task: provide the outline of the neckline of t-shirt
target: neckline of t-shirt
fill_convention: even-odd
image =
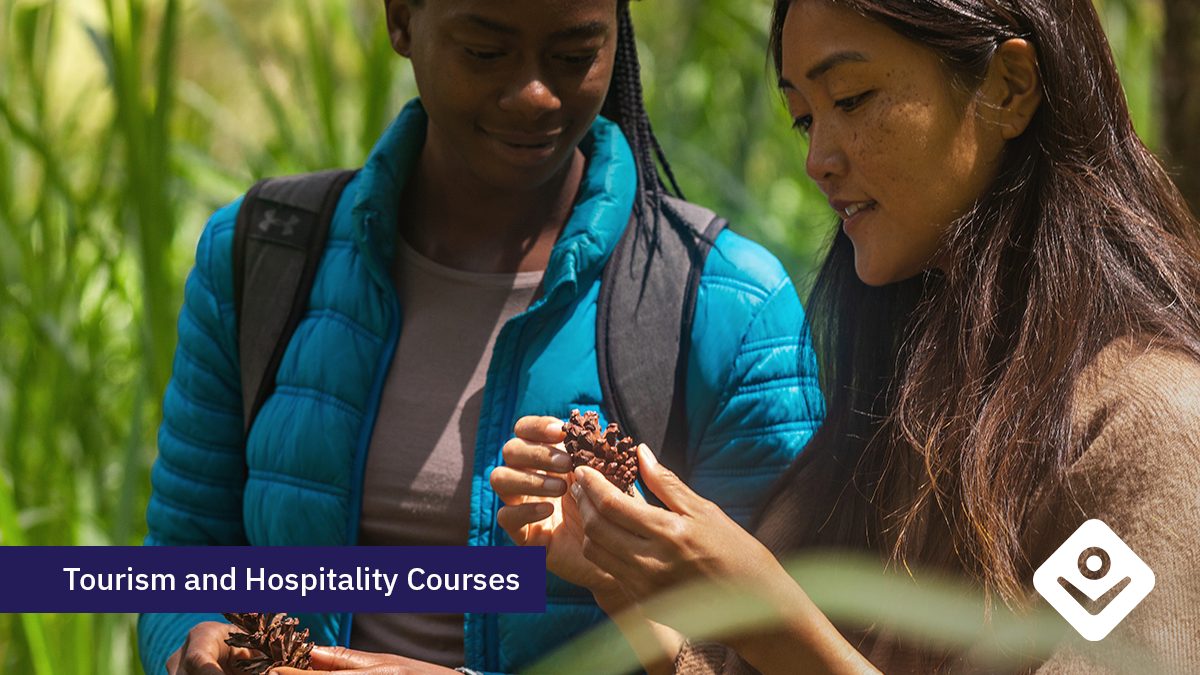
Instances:
[[[513,290],[525,290],[535,288],[541,283],[545,270],[540,270],[510,273],[493,273],[475,272],[448,267],[423,255],[414,248],[402,237],[398,237],[403,264],[412,265],[433,276],[467,285],[494,288],[505,288]]]

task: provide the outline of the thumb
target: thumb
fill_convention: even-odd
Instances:
[[[644,443],[637,448],[639,460],[639,470],[643,481],[648,489],[656,496],[674,513],[687,514],[691,512],[691,507],[700,497],[686,485],[676,474],[659,463],[651,450]]]
[[[310,664],[307,670],[302,670],[290,667],[280,666],[267,671],[272,675],[302,675],[316,671],[345,671],[368,667],[374,663],[374,659],[377,655],[365,652],[360,652],[337,646],[332,647],[318,645],[313,647],[310,656]]]

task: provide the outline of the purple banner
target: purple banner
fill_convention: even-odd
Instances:
[[[0,546],[0,613],[309,612],[399,612],[478,613],[505,612],[532,613],[545,611],[545,548],[533,547],[26,547]]]

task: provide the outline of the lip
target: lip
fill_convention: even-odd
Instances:
[[[849,228],[859,222],[868,215],[874,212],[879,203],[873,200],[844,200],[830,199],[829,204],[842,220],[844,228]]]
[[[562,134],[562,130],[555,130],[544,132],[530,132],[495,130],[483,128],[483,132],[496,139],[509,144],[530,146],[547,144],[556,142]]]
[[[532,133],[516,131],[492,130],[480,127],[480,130],[502,154],[515,163],[523,165],[532,164],[537,164],[551,157],[557,149],[562,132],[558,130],[547,133]]]

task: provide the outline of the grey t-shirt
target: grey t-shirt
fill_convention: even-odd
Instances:
[[[495,338],[507,320],[528,308],[542,279],[543,271],[511,274],[472,273],[445,267],[420,255],[400,239],[400,256],[393,275],[403,310],[402,331],[383,391],[367,458],[359,541],[361,545],[466,545],[476,432],[486,376]],[[462,614],[357,614],[352,625],[351,646],[360,650],[394,653],[451,667],[464,664],[463,621]]]

